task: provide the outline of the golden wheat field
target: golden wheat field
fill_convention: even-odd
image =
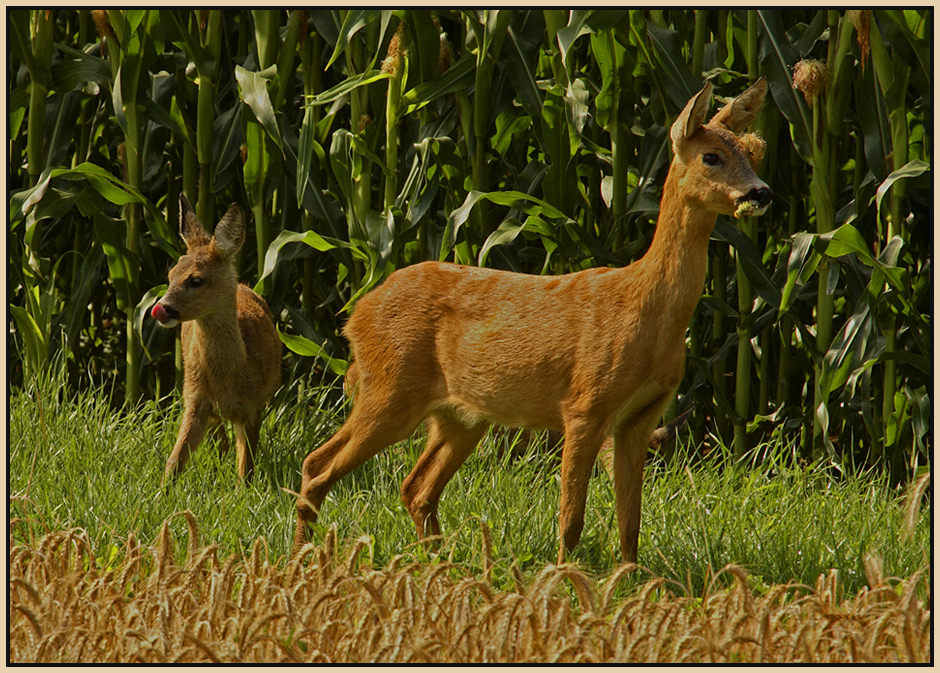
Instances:
[[[931,654],[930,568],[905,580],[888,582],[873,559],[867,570],[870,585],[853,596],[843,596],[836,570],[818,579],[815,586],[777,585],[755,593],[742,569],[730,566],[721,572],[734,580],[721,590],[694,598],[664,579],[649,580],[623,598],[614,592],[631,569],[625,565],[599,580],[573,566],[547,566],[527,583],[513,565],[514,589],[496,589],[487,566],[478,578],[456,564],[405,562],[401,556],[379,571],[363,561],[364,540],[341,551],[332,530],[321,545],[308,545],[302,557],[271,564],[264,539],[257,540],[250,555],[220,558],[217,546],[201,546],[195,517],[184,511],[190,529],[186,562],[178,565],[167,520],[155,545],[143,545],[131,534],[123,548],[106,562],[94,557],[87,535],[81,530],[49,532],[30,545],[10,545],[10,589],[9,662],[222,663],[236,662],[335,663],[345,662],[578,663],[609,662],[927,662]]]

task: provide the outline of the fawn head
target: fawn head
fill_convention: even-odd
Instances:
[[[740,217],[763,214],[769,205],[773,195],[768,186],[758,178],[755,172],[763,155],[764,143],[757,135],[742,133],[756,118],[767,92],[767,81],[762,78],[726,105],[706,124],[705,119],[712,97],[712,85],[708,81],[702,90],[690,100],[672,127],[670,133],[674,155],[673,171],[677,171],[680,191],[687,198],[709,212]]]
[[[217,225],[212,235],[205,231],[185,195],[180,197],[180,233],[187,246],[187,252],[169,272],[169,286],[166,293],[152,309],[151,314],[164,328],[172,328],[181,322],[192,320],[208,315],[229,303],[234,306],[237,289],[237,275],[232,259],[243,243],[245,235],[244,214],[238,205],[232,205]]]

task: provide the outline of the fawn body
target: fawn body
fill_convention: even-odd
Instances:
[[[152,310],[152,315],[166,329],[182,323],[181,334],[184,369],[184,413],[176,443],[166,465],[164,482],[180,473],[191,454],[210,430],[216,432],[223,452],[228,450],[228,440],[221,419],[230,420],[235,427],[239,476],[247,481],[253,474],[253,453],[257,446],[263,409],[280,384],[281,344],[265,301],[247,286],[238,283],[233,257],[244,241],[244,216],[239,206],[233,205],[218,224],[212,236],[204,230],[188,201],[182,196],[180,232],[187,246],[187,252],[170,271],[168,290]]]
[[[643,467],[648,444],[663,410],[684,374],[686,328],[705,285],[708,240],[718,214],[761,214],[773,195],[754,172],[751,154],[762,150],[760,140],[736,136],[755,118],[767,91],[762,79],[704,124],[711,97],[710,83],[690,101],[670,131],[675,156],[666,179],[655,237],[645,257],[622,269],[598,268],[560,276],[536,276],[429,261],[396,271],[378,288],[361,299],[345,328],[354,356],[347,379],[355,397],[350,416],[336,434],[304,459],[294,551],[304,545],[308,528],[329,489],[337,480],[387,446],[406,438],[427,418],[427,446],[402,486],[402,498],[421,536],[440,534],[436,508],[444,487],[492,423],[563,430],[566,436],[562,452],[559,563],[580,538],[589,478],[602,443],[611,435],[614,442],[613,476],[622,555],[626,562],[636,562]]]

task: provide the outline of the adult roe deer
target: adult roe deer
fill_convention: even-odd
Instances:
[[[176,443],[165,467],[164,483],[181,472],[191,452],[195,450],[209,431],[216,431],[223,452],[228,451],[228,438],[221,424],[224,418],[235,425],[239,476],[247,482],[253,474],[253,453],[257,447],[263,409],[280,384],[281,342],[272,322],[267,303],[246,285],[238,284],[234,257],[246,237],[243,211],[236,204],[230,207],[211,235],[202,227],[188,200],[183,195],[180,200],[180,233],[188,249],[170,271],[168,289],[150,313],[166,329],[182,323],[181,334],[184,369],[184,413]]]
[[[436,262],[421,263],[392,273],[384,284],[361,299],[344,330],[355,356],[347,378],[355,398],[346,424],[303,461],[294,549],[297,553],[307,540],[308,529],[332,484],[385,447],[406,438],[427,418],[427,446],[401,487],[402,500],[416,524],[419,537],[441,533],[436,509],[443,489],[492,423],[562,430],[559,564],[580,539],[589,477],[605,437],[614,437],[614,488],[623,561],[636,563],[643,468],[649,439],[664,408],[684,374],[686,328],[705,285],[708,240],[718,215],[762,215],[773,194],[753,171],[764,144],[753,134],[739,135],[757,116],[768,87],[762,78],[704,124],[713,91],[710,82],[690,100],[670,130],[674,157],[666,179],[656,231],[646,256],[623,269],[597,268],[560,276],[536,276]]]

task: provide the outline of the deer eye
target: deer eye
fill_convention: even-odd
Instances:
[[[710,166],[718,166],[721,162],[721,158],[717,154],[711,153],[707,153],[702,156],[703,163]]]
[[[198,288],[203,286],[205,282],[203,278],[199,277],[192,277],[188,279],[187,284],[189,288]]]

